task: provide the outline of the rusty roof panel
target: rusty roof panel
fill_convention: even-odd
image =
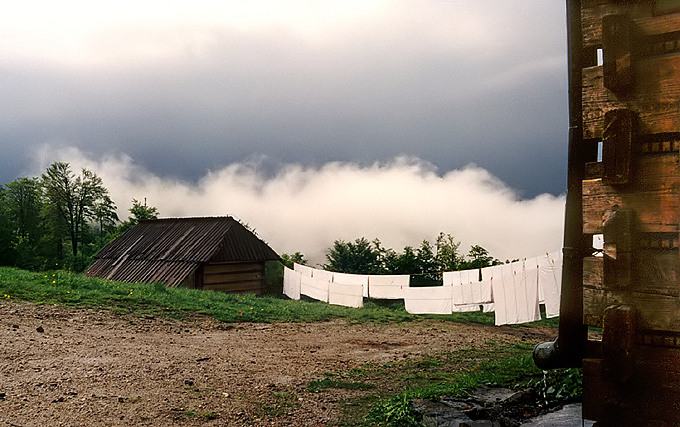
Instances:
[[[280,259],[278,255],[266,244],[232,217],[208,217],[206,218],[174,218],[142,221],[124,234],[100,250],[95,257],[96,261],[85,274],[89,276],[132,282],[162,282],[169,286],[177,286],[196,270],[200,264],[210,261],[263,261]]]

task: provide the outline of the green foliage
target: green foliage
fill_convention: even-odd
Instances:
[[[292,254],[288,254],[284,253],[280,255],[283,264],[288,268],[293,269],[295,263],[302,265],[307,265],[308,261],[303,254],[299,252],[296,252]]]
[[[506,346],[488,342],[488,348],[480,350],[463,349],[428,360],[405,362],[416,367],[406,370],[406,379],[411,383],[417,382],[417,386],[407,386],[405,391],[380,400],[370,411],[365,418],[366,424],[381,426],[421,426],[420,419],[411,404],[411,399],[438,399],[442,396],[453,397],[462,397],[481,385],[496,387],[511,387],[523,382],[528,378],[539,378],[543,373],[535,367],[531,354],[531,346],[519,345]],[[450,372],[454,369],[462,367],[468,367],[464,372]]]
[[[143,220],[150,220],[158,218],[159,212],[157,208],[152,206],[148,206],[146,198],[145,197],[143,205],[140,201],[132,198],[132,206],[129,210],[131,216],[119,225],[116,231],[116,235],[120,235],[134,226]]]
[[[382,427],[416,427],[421,426],[422,417],[412,406],[409,396],[409,392],[405,392],[394,396],[392,398],[379,402],[369,414],[366,418],[366,422],[370,425]]]
[[[381,265],[380,258],[380,251],[373,241],[371,242],[364,238],[359,238],[352,242],[346,242],[342,240],[336,240],[331,248],[326,252],[327,264],[323,265],[326,270],[339,272],[359,274],[380,274],[384,271]]]
[[[75,270],[84,269],[85,265],[80,264],[78,254],[79,245],[82,241],[85,231],[88,227],[87,221],[96,218],[96,205],[107,205],[106,199],[110,202],[107,189],[103,185],[102,180],[94,173],[86,169],[82,169],[81,174],[77,176],[72,172],[69,163],[55,162],[49,166],[40,181],[45,195],[45,201],[50,207],[45,212],[52,217],[52,225],[60,231],[65,229],[71,246],[72,266]]]
[[[547,402],[562,403],[567,403],[579,401],[582,397],[583,385],[583,379],[581,370],[576,368],[571,368],[567,369],[557,369],[544,372],[543,378],[533,378],[526,384]]]

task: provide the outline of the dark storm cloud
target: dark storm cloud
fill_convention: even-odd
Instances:
[[[293,163],[316,165],[336,160],[369,164],[403,154],[419,157],[446,171],[474,163],[488,170],[528,197],[543,192],[564,192],[567,118],[565,37],[562,1],[521,1],[401,2],[384,10],[388,13],[352,26],[333,28],[324,37],[308,38],[292,30],[279,27],[252,31],[214,26],[200,32],[202,41],[174,44],[171,53],[142,60],[123,59],[82,64],[62,64],[30,58],[2,64],[0,136],[3,142],[3,156],[17,156],[1,174],[4,183],[25,172],[27,154],[44,145],[74,146],[94,156],[122,152],[158,175],[197,181],[209,170],[263,155],[272,167]],[[135,27],[124,35],[115,33],[97,40],[102,50],[145,35],[144,29]],[[161,38],[169,28],[158,30]]]

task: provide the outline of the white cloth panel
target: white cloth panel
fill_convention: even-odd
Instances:
[[[294,271],[298,272],[305,276],[310,277],[312,277],[312,274],[313,268],[305,265],[297,264],[299,263],[294,263]]]
[[[463,291],[461,277],[461,271],[452,271],[450,272],[443,272],[442,275],[443,286],[452,286],[452,303],[456,305],[460,305],[464,304],[463,299]]]
[[[283,293],[290,298],[296,300],[300,300],[300,295],[301,273],[288,268],[284,266],[283,287]]]
[[[363,294],[364,297],[368,297],[369,276],[367,275],[352,274],[335,272],[333,275],[333,282],[338,283],[350,285],[361,285]]]
[[[480,295],[481,303],[485,304],[489,304],[493,303],[493,295],[490,278],[484,276],[484,270],[486,269],[482,269],[482,280],[479,285],[480,287]]]
[[[404,294],[403,289],[409,288],[410,282],[410,275],[378,275],[374,276],[369,276],[369,295],[371,298],[382,299],[400,299],[404,298]]]
[[[406,311],[412,314],[452,314],[452,303],[451,286],[436,286],[434,287],[412,287],[404,288],[404,298]]]
[[[559,316],[560,299],[561,291],[562,259],[561,251],[555,251],[538,257],[539,269],[539,286],[542,290],[545,302],[546,312],[546,317],[550,318]]]
[[[540,313],[538,309],[538,284],[527,284],[527,279],[532,280],[524,274],[524,260],[512,263],[482,269],[485,279],[491,277],[495,314],[495,325],[526,323],[540,319]]]
[[[495,320],[495,325],[502,325],[511,323],[517,318],[516,311],[514,270],[511,264],[505,264],[483,269],[483,273],[490,278],[494,300]]]
[[[328,302],[328,289],[330,283],[325,280],[319,279],[313,277],[309,277],[305,275],[301,275],[301,294],[320,301]]]
[[[522,264],[522,273],[518,297],[518,300],[521,302],[519,312],[520,316],[519,323],[523,323],[541,320],[539,305],[538,284],[538,263],[537,258],[530,258],[524,260]],[[523,295],[524,300],[520,299]]]
[[[334,282],[329,284],[329,293],[328,302],[331,304],[357,308],[363,307],[363,286],[360,284],[345,284]]]
[[[469,273],[472,271],[477,272],[474,270],[465,270],[460,272],[460,277],[462,289],[463,300],[463,304],[469,304],[473,303],[473,295],[472,284],[470,278],[471,274]]]
[[[323,280],[327,282],[333,282],[334,273],[333,272],[320,269],[313,268],[312,271],[312,276],[316,279]]]

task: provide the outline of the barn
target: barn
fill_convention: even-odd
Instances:
[[[159,282],[171,287],[184,287],[238,293],[263,293],[265,289],[265,262],[281,259],[275,251],[233,217],[170,218],[142,221],[95,254],[95,263],[85,272],[87,276],[119,281],[152,283]]]

